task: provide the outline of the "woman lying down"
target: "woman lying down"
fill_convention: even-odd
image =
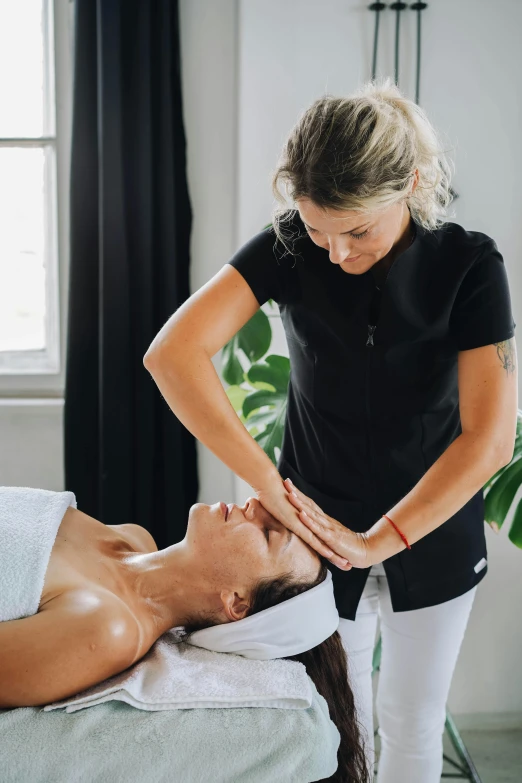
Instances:
[[[240,507],[234,504],[195,504],[190,509],[185,539],[159,552],[152,536],[137,524],[106,525],[77,509],[74,493],[0,486],[0,708],[43,705],[69,697],[120,672],[141,659],[160,636],[171,628],[183,626],[191,644],[220,652],[230,652],[260,659],[288,657],[304,664],[319,693],[327,700],[331,717],[340,732],[339,767],[334,780],[365,782],[367,778],[343,645],[336,629],[339,621],[329,571],[315,551],[274,518],[254,497]]]

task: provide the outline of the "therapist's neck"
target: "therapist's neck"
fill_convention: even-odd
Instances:
[[[408,206],[403,202],[403,212],[397,237],[392,247],[388,253],[375,264],[375,270],[389,270],[396,258],[410,246],[412,238],[412,233],[415,229]]]
[[[398,233],[398,237],[391,251],[395,256],[402,252],[410,246],[412,238],[412,233],[415,229],[412,217],[410,211],[405,203],[403,203],[403,213],[400,228]]]

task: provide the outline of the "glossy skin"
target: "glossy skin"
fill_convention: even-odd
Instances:
[[[319,559],[314,551],[269,514],[255,498],[249,498],[242,507],[233,504],[226,520],[221,502],[210,506],[200,503],[191,506],[185,539],[159,552],[150,533],[135,524],[108,526],[76,509],[69,508],[63,518],[51,554],[38,611],[34,616],[0,623],[0,708],[46,704],[72,695],[125,669],[141,658],[161,635],[170,628],[182,625],[196,614],[212,612],[218,622],[230,622],[245,616],[252,587],[260,577],[276,577],[288,571],[298,578],[314,580],[319,573]]]

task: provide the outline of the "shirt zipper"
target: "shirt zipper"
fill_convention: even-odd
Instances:
[[[377,497],[375,484],[373,456],[373,441],[371,427],[371,415],[369,397],[369,387],[370,365],[372,352],[368,349],[367,353],[366,370],[366,400],[367,428],[369,448],[370,466],[370,486],[373,500]],[[375,320],[378,321],[381,309],[383,293],[388,281],[390,269],[388,269],[384,282],[381,286],[375,285],[375,289],[380,292],[379,298],[378,309]],[[374,347],[374,334],[376,330],[377,324],[369,324],[368,322],[367,327],[368,332],[367,336],[366,347],[369,349]],[[415,228],[409,247],[413,244],[417,232]]]
[[[372,351],[368,349],[367,353],[366,370],[366,392],[365,396],[367,420],[367,432],[369,448],[370,476],[370,486],[371,496],[375,503],[376,495],[376,490],[374,474],[373,451],[373,441],[371,427],[371,417],[369,393],[369,388],[370,366]],[[374,341],[373,337],[378,324],[368,324],[367,325],[368,334],[367,335],[366,348],[370,349],[374,347]],[[377,322],[380,311],[380,301],[379,304],[379,311],[375,318]],[[382,291],[381,298],[382,300]]]
[[[373,336],[376,326],[368,324],[368,338],[366,344],[367,349],[366,374],[366,391],[365,395],[366,401],[367,425],[367,433],[369,449],[370,479],[370,490],[372,499],[376,499],[375,488],[373,458],[373,441],[371,429],[371,419],[369,393],[369,387],[370,365],[372,351],[370,350],[374,345]]]

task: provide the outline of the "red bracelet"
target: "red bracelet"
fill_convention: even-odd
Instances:
[[[382,516],[388,520],[400,536],[408,549],[412,549],[411,548],[405,535],[401,532],[397,526],[387,515],[383,514]]]

